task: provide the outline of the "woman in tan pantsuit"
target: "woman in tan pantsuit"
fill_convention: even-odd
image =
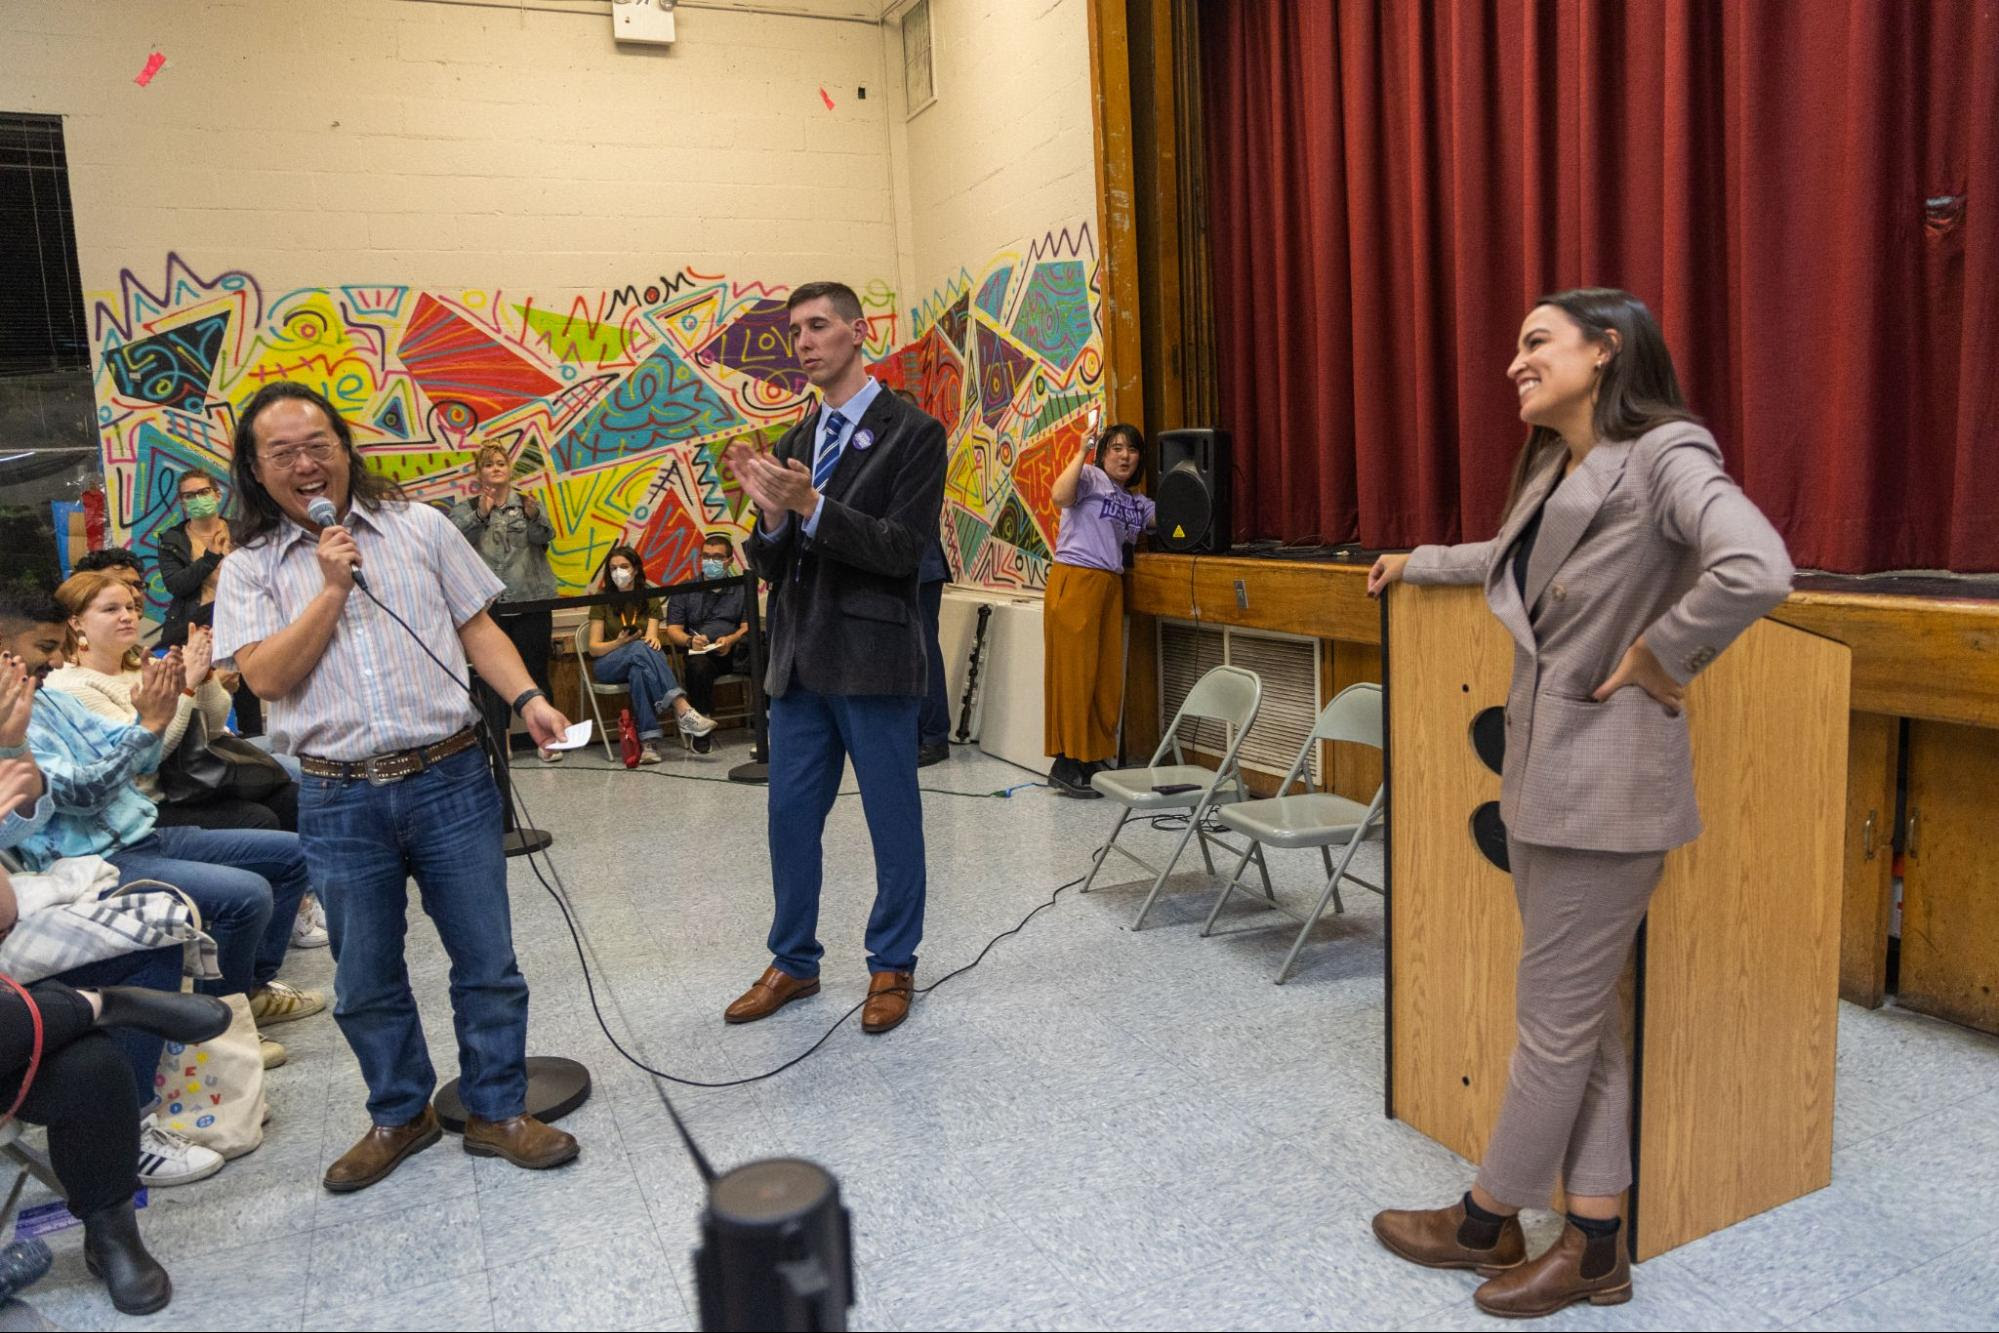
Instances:
[[[1686,408],[1660,329],[1643,303],[1622,290],[1584,289],[1544,297],[1526,317],[1510,372],[1530,434],[1516,465],[1507,515],[1493,541],[1382,556],[1370,574],[1371,594],[1391,584],[1483,584],[1491,608],[1517,641],[1508,700],[1501,803],[1524,934],[1517,989],[1518,1040],[1503,1108],[1473,1189],[1447,1208],[1379,1213],[1373,1229],[1389,1250],[1423,1266],[1476,1269],[1490,1278],[1474,1295],[1481,1310],[1510,1317],[1547,1314],[1581,1299],[1605,1305],[1630,1299],[1630,1274],[1617,1216],[1630,1179],[1628,1058],[1616,986],[1668,851],[1699,834],[1682,691],[1735,637],[1787,595],[1792,569],[1779,535],[1725,473],[1714,440]],[[1546,1206],[1560,1180],[1570,1217],[1557,1244],[1530,1263],[1516,1214],[1521,1206]]]

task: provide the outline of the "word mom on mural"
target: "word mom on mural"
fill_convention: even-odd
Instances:
[[[812,406],[812,393],[790,345],[782,286],[682,271],[549,304],[527,294],[359,284],[267,292],[251,273],[227,270],[209,278],[174,254],[157,281],[127,271],[93,306],[98,414],[113,537],[152,561],[160,531],[176,522],[178,478],[195,469],[226,485],[236,414],[263,383],[290,378],[320,389],[348,420],[369,466],[401,483],[414,499],[445,502],[471,493],[478,450],[497,444],[512,458],[516,485],[546,507],[556,531],[550,560],[566,593],[589,586],[612,545],[629,542],[642,553],[649,577],[660,584],[693,575],[704,533],[745,534],[754,516],[720,459],[728,443],[744,436],[774,440]],[[1096,254],[1087,228],[1075,228],[962,274],[902,315],[885,283],[862,287],[871,373],[915,398],[946,425],[952,449],[940,533],[957,579],[999,589],[1043,586],[1055,534],[1052,479],[1080,446],[1103,375]]]

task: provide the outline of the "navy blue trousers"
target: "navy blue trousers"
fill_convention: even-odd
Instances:
[[[870,972],[913,971],[922,931],[926,889],[923,830],[914,738],[921,700],[915,697],[822,695],[795,688],[770,701],[768,818],[776,913],[767,943],[777,967],[799,980],[817,976],[823,949],[817,938],[824,823],[838,792],[847,759],[852,758],[872,843],[878,890],[866,933]]]

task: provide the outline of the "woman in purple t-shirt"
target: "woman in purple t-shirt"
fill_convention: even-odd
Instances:
[[[1057,791],[1074,797],[1095,798],[1089,779],[1114,756],[1123,689],[1123,552],[1154,525],[1155,502],[1130,490],[1141,478],[1145,440],[1135,427],[1119,423],[1082,448],[1055,481],[1052,496],[1061,509],[1060,528],[1044,606],[1044,674],[1045,750],[1054,760],[1049,776]]]

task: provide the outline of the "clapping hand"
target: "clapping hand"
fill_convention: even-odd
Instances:
[[[0,654],[0,747],[17,747],[24,744],[36,684],[29,678],[24,662],[12,653]]]
[[[139,725],[161,734],[175,715],[185,669],[177,647],[163,657],[146,659],[140,666],[141,680],[131,693]]]
[[[213,650],[213,640],[212,629],[207,626],[196,625],[189,628],[187,641],[182,653],[185,687],[190,690],[198,689],[208,675],[212,664]]]
[[[0,760],[0,818],[32,809],[43,791],[43,778],[32,757],[24,755]]]
[[[813,486],[810,470],[798,459],[779,461],[769,453],[739,441],[725,452],[725,459],[731,471],[767,519],[792,514],[808,518],[817,504],[820,495]]]

